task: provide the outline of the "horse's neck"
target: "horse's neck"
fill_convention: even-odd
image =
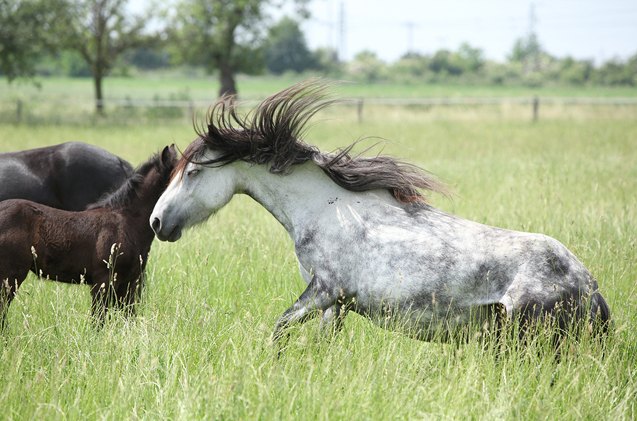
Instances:
[[[144,181],[143,185],[139,187],[139,189],[132,199],[125,207],[131,213],[137,215],[140,220],[148,219],[162,191],[158,182],[152,182]]]
[[[331,200],[346,195],[353,194],[334,183],[319,167],[312,163],[307,163],[293,167],[290,174],[271,174],[264,165],[242,165],[241,172],[241,190],[262,205],[283,225],[293,238],[296,231],[315,219],[317,212],[321,211],[322,207]]]

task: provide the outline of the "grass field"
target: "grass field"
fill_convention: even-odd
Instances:
[[[218,83],[213,76],[174,77],[160,74],[152,74],[142,78],[108,77],[104,83],[106,119],[94,115],[94,98],[92,80],[88,78],[40,78],[37,85],[26,82],[8,84],[0,77],[0,123],[13,123],[35,125],[155,124],[159,121],[179,119],[188,125],[194,113],[204,114],[208,105],[217,97]],[[549,87],[445,85],[418,84],[408,85],[386,83],[366,85],[341,80],[334,90],[339,97],[357,101],[362,100],[366,104],[360,116],[364,119],[376,119],[373,110],[379,110],[378,102],[394,99],[413,102],[423,98],[451,101],[460,99],[477,101],[487,99],[496,102],[492,104],[464,105],[410,105],[401,109],[398,118],[405,118],[404,111],[416,111],[416,119],[530,119],[532,114],[530,100],[539,96],[541,105],[539,114],[541,119],[566,118],[576,119],[599,118],[618,119],[637,118],[637,89],[624,87]],[[240,99],[253,102],[282,89],[299,80],[302,77],[256,77],[240,76],[237,81]],[[617,102],[613,104],[582,104],[590,98]],[[358,118],[355,102],[350,102],[348,108],[354,119]],[[382,110],[379,114],[384,115],[388,110]],[[527,104],[519,104],[522,99]],[[376,102],[374,107],[367,106]]]
[[[379,97],[410,98],[427,96],[440,97],[469,96],[487,96],[491,97],[516,96],[601,97],[637,97],[637,90],[630,87],[605,87],[597,86],[571,87],[567,86],[559,87],[490,86],[475,85],[415,84],[381,83],[370,85],[355,83],[344,80],[342,85],[337,89],[340,95],[348,97]],[[167,98],[171,95],[185,95],[194,100],[210,100],[216,97],[219,85],[216,76],[205,76],[197,74],[190,77],[157,74],[148,75],[142,78],[108,77],[104,82],[105,98],[118,98],[151,99],[156,96]],[[0,100],[17,97],[30,97],[46,99],[64,98],[89,100],[93,98],[93,87],[91,78],[73,78],[53,77],[36,79],[39,86],[27,82],[8,84],[0,76],[0,86],[4,85],[0,95]],[[238,76],[237,83],[240,95],[246,98],[262,98],[286,87],[292,83],[302,80],[304,76],[271,77],[263,76],[253,77],[247,76]]]
[[[7,419],[602,419],[634,419],[637,415],[637,147],[637,121],[632,114],[616,116],[587,114],[585,118],[552,118],[533,124],[523,119],[482,119],[475,110],[470,118],[429,118],[423,109],[374,110],[360,125],[350,112],[329,111],[318,116],[306,139],[326,151],[367,136],[380,137],[385,153],[403,157],[432,171],[453,188],[453,199],[433,198],[436,207],[487,224],[552,235],[573,251],[597,277],[615,319],[615,333],[607,338],[603,355],[599,345],[589,340],[571,344],[558,363],[542,343],[532,344],[527,352],[512,351],[496,359],[496,352],[472,342],[458,347],[420,342],[379,328],[358,315],[350,314],[340,335],[328,342],[318,338],[318,323],[310,322],[293,330],[287,351],[279,360],[268,342],[275,320],[305,288],[296,268],[292,242],[270,214],[246,197],[240,195],[206,224],[190,231],[177,243],[154,243],[148,268],[149,278],[140,317],[130,322],[117,315],[99,332],[89,323],[89,289],[28,278],[10,309],[8,328],[0,341],[0,418]],[[0,151],[28,148],[70,140],[82,140],[103,146],[137,164],[164,145],[174,142],[183,149],[193,138],[192,128],[182,121],[159,120],[138,125],[0,125]]]

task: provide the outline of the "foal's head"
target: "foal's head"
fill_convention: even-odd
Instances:
[[[172,173],[178,161],[175,145],[165,146],[161,153],[155,155],[144,164],[140,168],[136,173],[142,177],[140,185],[138,189],[138,196],[145,197],[152,202],[153,206],[168,185]]]
[[[105,208],[123,208],[131,206],[139,207],[140,203],[150,205],[151,209],[168,184],[171,175],[178,160],[176,151],[174,145],[164,147],[162,151],[154,155],[136,169],[133,174],[119,189],[103,198],[86,209]]]

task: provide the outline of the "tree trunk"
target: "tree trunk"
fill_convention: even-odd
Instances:
[[[95,100],[96,108],[96,113],[100,115],[104,114],[104,105],[102,89],[102,83],[103,79],[102,75],[97,72],[94,75]]]
[[[219,96],[230,95],[236,96],[237,92],[233,69],[228,63],[222,63],[219,67],[219,79],[220,83]]]

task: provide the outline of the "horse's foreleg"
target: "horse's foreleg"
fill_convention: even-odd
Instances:
[[[280,340],[287,328],[294,323],[302,323],[319,314],[320,311],[327,312],[331,314],[328,310],[334,306],[338,299],[338,295],[331,292],[315,275],[306,289],[291,307],[288,308],[278,320],[275,327],[272,338],[273,342],[276,343]],[[332,318],[329,314],[327,318]]]
[[[320,324],[320,329],[322,333],[326,336],[332,336],[337,334],[341,331],[343,324],[344,319],[348,311],[347,306],[340,303],[337,303],[324,311]]]

